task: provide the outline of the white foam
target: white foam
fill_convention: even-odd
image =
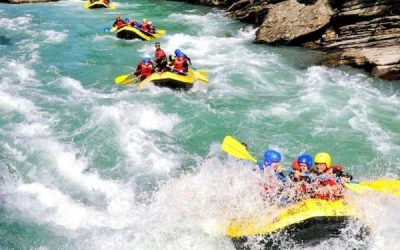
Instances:
[[[4,109],[10,111],[15,111],[20,113],[24,115],[28,120],[33,121],[31,120],[36,120],[36,116],[37,110],[33,102],[27,99],[18,97],[19,96],[13,96],[5,92],[0,91],[1,98],[0,99],[0,106]]]
[[[21,30],[26,29],[29,24],[31,24],[32,20],[32,17],[28,15],[29,16],[24,16],[13,18],[0,18],[0,26],[4,27],[5,29],[12,30]]]
[[[66,40],[66,39],[68,35],[69,34],[65,31],[61,32],[60,31],[48,30],[42,30],[43,34],[47,37],[46,38],[45,42],[48,43],[60,43]]]
[[[7,142],[4,146],[5,150],[6,150],[12,155],[13,159],[17,160],[18,162],[22,162],[26,160],[27,159],[27,155],[25,154],[17,148],[10,146]]]
[[[18,83],[23,84],[27,84],[31,83],[36,82],[36,72],[28,67],[28,66],[24,64],[19,61],[13,60],[12,60],[7,64],[7,68],[5,69],[8,71],[3,73],[13,74],[17,76],[18,82]]]
[[[168,16],[169,19],[188,24],[192,27],[196,27],[202,28],[198,31],[203,35],[213,34],[218,35],[226,31],[225,25],[234,21],[222,15],[222,12],[217,12],[215,13],[208,13],[204,15],[190,14],[177,14],[175,13]],[[212,20],[211,23],[217,23],[220,25],[210,25],[210,20]]]
[[[169,149],[161,149],[156,146],[156,141],[160,139],[157,135],[148,132],[157,131],[167,134],[171,133],[173,128],[181,121],[175,114],[169,115],[163,114],[150,104],[132,104],[125,102],[121,102],[111,107],[99,107],[94,117],[102,123],[107,123],[111,120],[115,123],[119,131],[119,139],[118,141],[121,145],[121,149],[126,152],[128,158],[138,166],[145,167],[146,170],[152,169],[157,174],[163,174],[168,173],[179,165],[179,156],[174,152]]]

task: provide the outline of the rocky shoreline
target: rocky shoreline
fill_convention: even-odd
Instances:
[[[2,2],[14,4],[33,3],[50,2],[60,1],[58,0],[0,0],[0,2]]]
[[[230,16],[239,20],[255,24],[261,26],[257,29],[255,42],[259,43],[301,46],[326,52],[321,63],[330,66],[347,65],[364,69],[376,77],[387,80],[400,80],[400,0],[180,0],[191,3],[222,7],[226,8]]]

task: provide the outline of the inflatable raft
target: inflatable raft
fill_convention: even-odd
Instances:
[[[179,90],[187,90],[193,87],[196,80],[199,80],[204,83],[207,83],[208,81],[207,77],[208,73],[204,71],[198,70],[200,71],[189,69],[188,75],[182,75],[171,72],[166,72],[154,73],[148,77],[138,84],[137,88],[143,87],[152,81],[156,86],[162,87],[166,87]]]
[[[140,39],[144,41],[149,41],[155,38],[159,38],[165,34],[165,30],[158,30],[153,34],[154,33],[145,32],[135,27],[129,26],[131,25],[127,25],[123,27],[118,29],[115,28],[110,31],[114,32],[115,30],[117,38],[129,40],[136,39]]]
[[[327,238],[338,237],[341,233],[341,229],[345,228],[350,221],[357,221],[361,223],[361,214],[355,206],[342,199],[334,201],[329,201],[318,199],[308,199],[289,206],[283,207],[269,213],[265,213],[251,218],[233,219],[226,229],[226,233],[232,240],[236,248],[241,249],[246,249],[246,243],[249,239],[257,237],[262,238],[261,243],[267,249],[273,249],[280,244],[278,234],[285,235],[294,241],[306,245],[311,245]],[[361,229],[357,237],[366,237],[369,233],[368,227],[362,224]]]
[[[91,2],[87,2],[84,4],[84,8],[89,9],[100,8],[104,8],[115,9],[115,3],[112,3],[108,5],[106,4],[102,1],[97,1],[90,3]]]
[[[186,76],[170,72],[164,72],[160,73],[154,73],[141,82],[139,83],[138,87],[142,87],[146,85],[148,84],[146,83],[153,82],[155,86],[163,87],[168,87],[174,89],[181,89],[186,90],[190,89],[193,85],[196,79],[190,74]]]

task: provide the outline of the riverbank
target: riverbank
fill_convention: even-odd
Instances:
[[[222,7],[226,8],[230,16],[236,19],[258,25],[255,42],[276,45],[287,45],[300,46],[326,52],[320,64],[331,66],[347,65],[364,69],[375,77],[387,80],[400,80],[400,3],[395,0],[372,1],[366,0],[354,0],[350,1],[336,0],[243,0],[236,1],[232,0],[182,0],[187,2]]]
[[[35,3],[52,2],[56,2],[60,0],[0,0],[0,2],[7,3],[16,4],[31,3]]]

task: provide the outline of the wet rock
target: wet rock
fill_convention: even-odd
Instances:
[[[306,4],[300,3],[296,0],[289,0],[276,4],[270,5],[268,13],[261,26],[258,30],[256,36],[256,42],[274,44],[278,43],[283,44],[288,44],[297,43],[301,40],[305,40],[309,37],[321,31],[329,24],[332,14],[334,13],[329,4],[329,0],[319,0],[313,4]]]

